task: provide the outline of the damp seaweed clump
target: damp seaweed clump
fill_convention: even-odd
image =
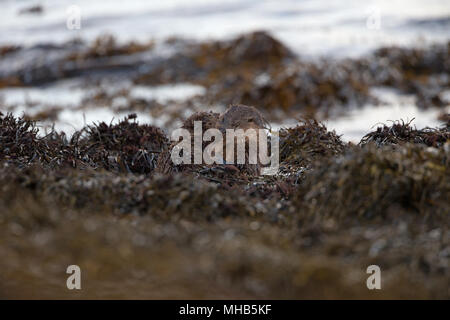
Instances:
[[[438,128],[429,128],[417,129],[411,125],[413,118],[410,122],[396,121],[390,126],[383,125],[376,128],[376,130],[365,135],[361,140],[359,145],[364,146],[370,143],[374,143],[378,146],[389,145],[395,145],[408,143],[421,144],[432,147],[441,147],[450,140],[450,131],[448,123]]]
[[[82,147],[82,158],[97,167],[102,167],[107,170],[132,173],[147,174],[155,169],[159,154],[167,148],[168,140],[162,129],[146,124],[139,124],[136,120],[136,115],[132,114],[115,124],[107,124],[104,122],[88,126],[84,130],[85,132],[78,142]]]
[[[156,127],[144,124],[139,124],[133,114],[115,124],[107,124],[103,122],[87,126],[81,130],[74,133],[69,140],[64,133],[59,133],[53,130],[45,136],[38,136],[38,129],[35,122],[22,117],[16,118],[11,114],[4,115],[0,114],[0,141],[1,147],[0,160],[14,163],[23,167],[35,163],[51,168],[64,167],[83,168],[90,167],[95,169],[102,168],[110,171],[147,174],[154,170],[159,154],[167,148],[168,140],[163,131]]]
[[[448,219],[450,190],[450,155],[447,150],[442,149],[430,148],[420,144],[407,144],[396,147],[388,146],[378,147],[370,145],[364,148],[355,147],[340,157],[319,163],[314,169],[308,173],[296,196],[296,204],[303,209],[301,213],[316,219],[331,217],[346,219],[363,218],[394,218],[402,214],[417,215],[422,218],[429,219]]]
[[[346,146],[339,136],[333,131],[328,131],[324,124],[314,119],[299,120],[299,124],[292,128],[281,129],[279,132],[280,144],[280,161],[281,165],[294,169],[309,168],[314,161],[331,157],[341,154],[345,150]]]
[[[0,112],[0,160],[17,164],[25,164],[30,162],[42,155],[43,149],[40,140],[37,136],[38,130],[34,122],[27,120],[23,117],[15,118],[10,112],[6,115]]]
[[[34,164],[39,164],[45,167],[52,168],[64,166],[75,167],[82,163],[80,150],[77,143],[79,132],[74,134],[70,142],[63,132],[60,133],[53,130],[48,134],[44,136],[40,136],[36,122],[24,116],[16,118],[13,114],[9,113],[4,115],[0,112],[0,162],[7,164],[11,164],[21,168],[25,168]]]

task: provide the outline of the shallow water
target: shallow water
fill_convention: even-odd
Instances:
[[[225,38],[256,30],[267,30],[300,54],[305,55],[355,56],[377,47],[388,44],[407,45],[447,40],[450,36],[450,4],[445,0],[394,0],[368,1],[346,0],[297,1],[293,0],[270,1],[248,0],[240,1],[204,0],[184,1],[180,0],[150,1],[130,0],[126,2],[116,0],[107,2],[82,0],[12,1],[1,1],[3,14],[0,23],[1,36],[0,43],[31,44],[53,41],[60,42],[76,37],[92,39],[105,32],[112,33],[122,40],[138,39],[146,41],[150,38],[163,39],[173,36],[201,39]],[[66,21],[69,17],[67,10],[72,5],[77,5],[81,11],[81,30],[69,30],[66,26]],[[18,10],[36,3],[42,3],[44,11],[42,15],[18,15]]]

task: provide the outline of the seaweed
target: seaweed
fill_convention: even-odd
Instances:
[[[354,68],[350,69],[340,64],[324,61],[317,63],[303,61],[296,56],[279,41],[266,32],[260,31],[242,35],[230,40],[199,43],[194,43],[147,72],[135,78],[135,83],[151,85],[163,83],[170,83],[189,82],[199,84],[208,88],[206,95],[199,100],[205,103],[219,103],[226,105],[239,103],[256,106],[269,115],[275,118],[274,110],[290,111],[294,110],[302,112],[306,115],[313,115],[320,111],[324,113],[337,105],[345,105],[349,104],[358,105],[364,102],[377,100],[370,97],[368,85],[356,78]]]
[[[104,169],[126,172],[141,173],[149,173],[155,169],[159,154],[167,148],[168,144],[168,140],[164,133],[158,128],[148,125],[139,125],[135,120],[137,115],[131,114],[125,119],[114,125],[108,125],[103,122],[89,126],[85,130],[86,133],[79,142],[84,147],[83,158],[95,163],[96,165],[101,164]]]
[[[241,187],[228,189],[185,175],[155,175],[150,177],[97,170],[80,170],[67,168],[51,169],[34,166],[24,169],[0,167],[0,228],[3,238],[1,265],[4,279],[0,291],[1,297],[69,297],[67,290],[60,288],[66,279],[62,270],[75,261],[82,269],[90,284],[80,292],[80,297],[165,298],[169,297],[323,298],[448,298],[446,283],[449,276],[446,253],[448,225],[445,221],[416,221],[407,219],[415,214],[397,214],[394,219],[368,220],[362,219],[333,220],[336,216],[321,216],[320,223],[311,223],[303,219],[307,208],[304,204],[265,200],[263,196],[251,196]],[[376,294],[366,288],[366,267],[372,264],[383,265],[383,290]],[[323,203],[332,212],[335,202]],[[122,285],[116,287],[118,277]]]
[[[338,135],[333,131],[328,131],[325,125],[314,119],[300,119],[296,126],[291,128],[281,129],[279,133],[280,141],[280,161],[282,165],[286,165],[292,168],[309,168],[316,160],[329,158],[343,153],[346,147]]]
[[[40,140],[37,136],[38,130],[34,122],[26,120],[22,117],[16,118],[11,114],[4,115],[0,111],[0,160],[13,161],[19,163],[27,163],[32,161],[39,156],[41,152],[45,152],[41,147]]]
[[[378,146],[394,144],[393,145],[408,143],[421,144],[432,147],[442,147],[446,142],[450,140],[450,132],[448,124],[443,126],[440,128],[431,128],[417,129],[411,125],[413,118],[410,122],[405,122],[402,120],[393,122],[391,126],[381,125],[374,131],[367,134],[361,139],[359,145],[364,146],[370,143],[374,143]]]
[[[373,142],[362,146],[345,145],[336,134],[315,120],[303,120],[294,128],[282,130],[283,164],[298,166],[293,172],[301,171],[302,180],[294,176],[244,177],[224,171],[214,176],[189,172],[159,174],[145,160],[137,166],[130,165],[137,150],[129,151],[129,147],[141,148],[148,154],[166,153],[166,138],[158,128],[139,124],[133,114],[115,124],[99,123],[87,126],[71,137],[54,131],[42,137],[38,133],[35,122],[9,114],[0,116],[0,243],[2,277],[0,295],[4,298],[74,298],[74,293],[64,289],[66,266],[76,263],[89,283],[76,296],[82,298],[281,298],[291,299],[312,298],[448,298],[448,281],[450,277],[448,266],[450,194],[449,148],[405,143],[376,146]],[[366,268],[374,263],[383,267],[383,290],[376,292],[366,289]],[[191,128],[193,119],[200,119],[212,125],[219,114],[203,113],[187,119],[184,125]],[[119,168],[122,161],[131,170]]]
[[[388,146],[378,147],[370,144],[363,148],[354,147],[342,156],[318,163],[314,169],[307,173],[305,180],[299,187],[299,192],[295,197],[298,204],[306,209],[303,213],[307,218],[322,219],[328,217],[336,217],[342,219],[350,219],[354,217],[368,218],[395,218],[402,214],[416,214],[428,219],[447,219],[450,206],[447,200],[450,196],[450,159],[448,151],[442,149],[428,148],[421,144],[405,144],[401,146]]]
[[[112,35],[108,34],[104,34],[99,36],[91,43],[89,47],[81,51],[68,55],[66,58],[67,61],[82,61],[90,59],[94,59],[117,56],[124,55],[130,55],[141,52],[150,50],[154,47],[154,43],[151,40],[147,43],[143,44],[132,41],[127,43],[122,44],[118,44],[116,38]]]
[[[0,153],[0,159],[26,166],[34,162],[51,167],[68,165],[74,167],[83,167],[102,168],[119,172],[148,173],[152,172],[155,167],[159,154],[167,148],[168,140],[161,129],[148,125],[141,125],[136,122],[136,115],[132,114],[118,123],[108,125],[103,122],[88,126],[74,133],[69,140],[64,133],[59,133],[54,130],[44,136],[39,136],[35,121],[22,117],[16,119],[11,113],[4,116],[0,113],[0,142],[2,147]]]
[[[160,45],[174,54],[166,56],[150,53],[156,44],[150,40],[144,43],[120,43],[111,35],[102,35],[89,44],[76,40],[60,45],[44,45],[28,48],[17,48],[8,45],[0,49],[0,56],[5,58],[6,71],[0,70],[0,87],[39,85],[72,77],[80,77],[105,81],[105,73],[128,79],[135,84],[152,85],[187,82],[203,86],[207,89],[204,94],[185,101],[178,109],[186,107],[195,111],[193,105],[201,106],[214,104],[224,106],[237,103],[257,106],[269,120],[281,120],[287,116],[298,115],[322,119],[344,112],[349,107],[359,107],[368,103],[377,104],[381,101],[371,92],[371,88],[377,86],[387,86],[408,94],[415,94],[418,107],[425,108],[433,107],[444,108],[449,105],[442,93],[449,87],[448,71],[449,59],[449,43],[422,48],[411,48],[389,47],[381,48],[362,58],[333,61],[325,58],[317,61],[310,61],[296,55],[281,42],[266,32],[259,31],[241,35],[229,40],[200,42],[169,39]],[[129,111],[143,110],[157,113],[166,108],[155,101],[147,101],[130,97],[125,91],[114,94],[102,92],[100,96],[94,97],[89,102],[111,104],[113,97],[122,96],[127,99],[126,106],[119,107]],[[33,57],[48,56],[46,60],[36,65]],[[7,63],[16,59],[22,59],[24,63],[16,64]],[[178,112],[173,112],[170,118],[180,118]]]
[[[417,98],[417,105],[422,108],[437,107],[441,108],[448,106],[448,102],[443,101],[441,93],[450,87],[448,75],[450,70],[450,42],[442,44],[437,44],[424,48],[406,48],[394,46],[377,49],[374,53],[365,58],[355,61],[355,68],[360,70],[358,74],[363,75],[361,80],[372,85],[383,86],[389,86],[408,94],[414,94]]]

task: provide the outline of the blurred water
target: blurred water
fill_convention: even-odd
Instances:
[[[240,33],[262,29],[270,31],[298,53],[306,55],[356,56],[381,45],[392,44],[405,45],[444,41],[450,38],[450,2],[446,0],[384,0],[372,1],[342,0],[279,0],[273,1],[251,0],[228,1],[218,0],[171,0],[159,1],[132,0],[124,1],[116,0],[102,1],[80,0],[47,0],[43,1],[29,0],[15,1],[5,0],[0,2],[2,9],[2,18],[0,22],[0,43],[29,44],[41,42],[62,42],[77,36],[91,40],[102,33],[108,32],[116,35],[121,40],[154,38],[158,39],[173,36],[201,39],[230,37]],[[65,22],[69,16],[67,10],[70,5],[77,5],[81,11],[81,30],[68,30]],[[32,15],[18,15],[19,10],[35,4],[41,4],[44,10],[42,14]],[[373,19],[379,15],[379,29]]]

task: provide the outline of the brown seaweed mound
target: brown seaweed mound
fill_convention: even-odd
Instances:
[[[394,144],[402,144],[407,143],[422,144],[433,147],[442,147],[446,142],[450,140],[450,132],[448,124],[440,128],[431,128],[417,129],[411,125],[412,120],[406,124],[404,121],[395,121],[390,127],[385,125],[379,127],[374,131],[367,134],[360,140],[360,145],[364,146],[372,142],[378,146]]]
[[[404,212],[416,213],[430,219],[445,217],[450,211],[450,206],[447,200],[450,196],[450,155],[444,149],[429,149],[422,145],[407,144],[396,149],[389,146],[379,148],[369,145],[365,148],[355,148],[341,157],[320,163],[314,170],[308,173],[304,182],[300,187],[297,196],[297,203],[305,207],[305,213],[318,219],[325,217],[336,217],[340,218],[359,217],[371,218],[380,217],[395,217]]]
[[[0,153],[0,160],[4,160],[25,166],[35,162],[45,166],[54,167],[66,166],[83,168],[87,167],[102,168],[119,172],[150,173],[155,167],[159,154],[167,148],[168,140],[164,133],[158,128],[148,125],[137,124],[135,115],[131,115],[117,123],[108,125],[104,122],[88,126],[80,131],[74,133],[69,141],[65,134],[53,131],[42,137],[37,136],[38,131],[34,121],[21,118],[15,118],[11,113],[4,116],[0,113],[0,142],[2,146]]]
[[[140,125],[135,121],[136,115],[131,115],[125,119],[114,125],[108,125],[104,122],[90,126],[86,129],[87,133],[80,141],[86,149],[85,157],[88,156],[93,162],[97,164],[101,163],[105,169],[125,172],[142,173],[149,173],[155,168],[159,154],[167,148],[168,140],[164,133],[159,128],[148,125]]]
[[[280,143],[280,163],[295,167],[309,167],[315,161],[319,159],[332,157],[344,152],[345,145],[334,131],[328,131],[325,125],[313,119],[300,120],[299,124],[293,128],[283,129],[279,131]]]
[[[27,163],[38,157],[41,151],[42,153],[40,141],[37,137],[38,127],[37,129],[34,122],[25,120],[24,117],[16,118],[11,114],[4,115],[0,111],[0,160],[13,161],[19,163]]]
[[[189,82],[197,83],[220,90],[228,88],[238,82],[249,81],[254,77],[254,73],[263,69],[282,66],[285,62],[289,61],[294,57],[291,51],[280,42],[265,32],[261,31],[243,35],[227,41],[216,41],[200,43],[195,43],[184,45],[181,51],[168,59],[162,61],[148,72],[143,74],[136,78],[135,82],[147,84]]]
[[[200,67],[207,69],[211,73],[211,77],[225,66],[234,70],[239,69],[260,69],[262,65],[271,66],[278,66],[286,60],[294,56],[292,52],[280,42],[267,33],[262,31],[255,32],[243,35],[229,41],[223,41],[201,44],[199,51],[195,51],[194,59]],[[217,61],[222,61],[218,66]]]

